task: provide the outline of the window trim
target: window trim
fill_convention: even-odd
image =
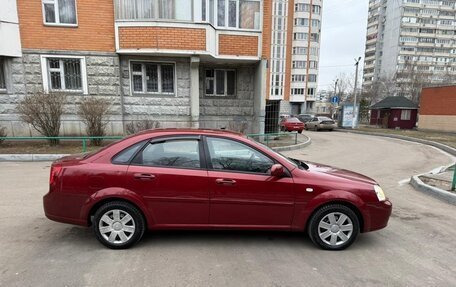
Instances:
[[[8,77],[7,58],[5,57],[0,56],[0,69],[3,73],[5,88],[0,88],[0,94],[4,94],[8,93]]]
[[[129,71],[129,78],[130,94],[131,96],[138,95],[158,95],[168,97],[177,97],[177,62],[173,61],[162,61],[158,60],[158,61],[151,60],[133,59],[129,59],[128,63]],[[147,87],[144,93],[144,87],[145,79],[143,73],[143,92],[138,92],[134,91],[133,84],[133,73],[132,64],[137,63],[142,65],[142,74],[145,66],[142,64],[149,63],[154,63],[160,66],[158,74],[158,92],[147,92]],[[161,92],[161,64],[173,64],[173,76],[174,78],[173,87],[174,93]]]
[[[206,161],[207,170],[215,172],[234,173],[241,174],[260,175],[262,176],[271,177],[271,174],[269,173],[252,172],[232,170],[226,170],[214,169],[212,166],[212,161],[209,150],[207,138],[213,138],[220,139],[232,141],[242,144],[252,149],[261,154],[269,159],[275,164],[281,164],[284,169],[284,176],[282,177],[287,177],[292,178],[291,172],[282,164],[274,158],[270,156],[264,152],[253,146],[237,139],[222,136],[212,135],[203,135],[202,138],[203,143],[205,152],[204,156]]]
[[[58,12],[59,4],[58,5],[58,0],[41,0],[42,16],[43,21],[43,25],[48,26],[69,27],[78,27],[79,22],[78,21],[78,11],[77,0],[74,0],[75,4],[75,15],[76,23],[72,24],[73,23],[60,23],[60,16]],[[45,12],[45,8],[44,5],[47,4],[54,4],[54,10],[56,23],[50,23],[46,22]]]
[[[87,70],[86,67],[86,60],[85,56],[58,55],[53,55],[48,54],[48,55],[40,55],[41,63],[41,68],[43,84],[43,90],[45,93],[54,92],[73,93],[77,93],[88,94]],[[48,68],[48,58],[69,59],[79,59],[81,67],[81,78],[82,90],[52,90],[50,86],[50,71]]]
[[[179,169],[190,170],[207,170],[207,162],[205,156],[205,150],[203,145],[202,138],[199,134],[198,136],[192,135],[175,135],[171,136],[167,135],[168,136],[162,136],[146,140],[145,139],[146,143],[133,155],[128,163],[128,165],[140,167],[161,168]],[[181,141],[184,140],[192,140],[198,142],[198,148],[200,163],[200,168],[187,167],[171,166],[147,165],[142,164],[134,163],[135,158],[141,153],[143,152],[146,147],[150,144],[155,144],[168,141]],[[115,156],[110,159],[112,160]],[[136,142],[138,143],[142,141]]]
[[[203,81],[204,87],[203,86],[205,98],[206,97],[221,98],[236,98],[237,94],[237,70],[235,69],[230,69],[210,68],[204,68],[204,83]],[[214,89],[213,94],[207,94],[206,91],[206,80],[207,78],[206,73],[209,69],[214,71]],[[216,90],[217,88],[217,81],[216,72],[218,71],[223,71],[225,76],[224,77],[224,94],[217,94]],[[227,74],[228,71],[233,71],[234,73],[234,94],[232,95],[228,95],[227,93],[228,87],[227,83],[228,79]]]

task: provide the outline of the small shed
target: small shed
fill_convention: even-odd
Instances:
[[[416,125],[417,119],[418,105],[413,102],[405,97],[401,96],[392,96],[386,98],[375,104],[370,108],[371,112],[370,121],[370,125],[380,126],[384,128],[401,129],[413,129]]]

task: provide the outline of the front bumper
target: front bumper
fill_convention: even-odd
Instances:
[[[382,202],[372,203],[367,204],[367,209],[369,216],[369,222],[365,222],[363,231],[366,232],[377,230],[381,229],[386,227],[392,212],[392,204],[388,199]]]

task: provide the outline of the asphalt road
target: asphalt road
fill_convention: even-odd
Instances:
[[[297,233],[213,231],[186,231],[149,233],[134,249],[115,251],[107,249],[98,243],[89,229],[53,222],[45,218],[42,209],[42,197],[47,191],[49,163],[0,163],[0,286],[252,286],[456,286],[456,207],[415,191],[408,184],[398,183],[409,176],[451,163],[451,158],[433,148],[397,140],[333,132],[307,132],[314,141],[309,147],[290,153],[303,159],[337,166],[363,173],[378,180],[394,204],[394,211],[388,227],[379,231],[360,235],[359,239],[349,249],[339,252],[322,251],[314,246],[306,236]]]

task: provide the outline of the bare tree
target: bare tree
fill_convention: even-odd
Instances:
[[[61,117],[64,112],[64,107],[66,100],[66,95],[61,93],[38,93],[28,96],[17,105],[17,111],[23,121],[31,125],[36,130],[43,135],[47,137],[57,137],[59,134],[61,123]],[[50,139],[49,141],[50,145],[57,145],[60,141],[56,139]]]
[[[418,65],[416,61],[407,60],[404,64],[402,68],[397,71],[394,80],[399,94],[407,97],[411,100],[417,103],[419,102],[422,88],[428,86],[432,85],[432,74],[424,67],[430,67],[427,65]]]
[[[79,115],[86,126],[86,131],[89,136],[94,137],[101,137],[105,136],[105,132],[106,126],[108,122],[106,118],[109,112],[111,106],[109,101],[103,98],[95,97],[90,97],[82,100],[81,104],[79,105],[78,112]],[[102,138],[91,139],[92,145],[100,146],[102,142]]]

